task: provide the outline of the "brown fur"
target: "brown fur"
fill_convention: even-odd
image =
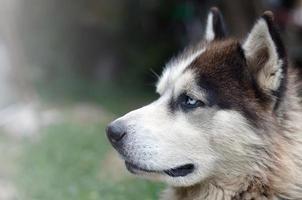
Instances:
[[[248,67],[241,48],[240,44],[237,40],[229,39],[227,40],[210,43],[206,51],[194,61],[188,69],[194,69],[198,74],[197,78],[202,82],[199,83],[202,88],[204,83],[217,93],[216,94],[215,104],[216,104],[222,108],[233,109],[241,112],[244,114],[255,123],[258,121],[262,114],[261,113],[267,111],[271,102],[269,96],[262,92],[253,81],[254,81],[249,72]]]

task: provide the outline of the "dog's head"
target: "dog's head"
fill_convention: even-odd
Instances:
[[[257,152],[267,148],[266,142],[263,138],[263,117],[273,116],[281,101],[286,82],[287,66],[285,51],[279,35],[273,22],[273,16],[271,12],[265,12],[262,17],[258,20],[247,37],[242,44],[235,40],[227,39],[221,14],[217,8],[212,8],[208,16],[206,29],[203,41],[187,49],[179,56],[168,63],[157,85],[157,91],[160,96],[156,101],[139,109],[135,110],[112,122],[107,129],[107,136],[114,147],[120,154],[125,161],[127,169],[132,173],[150,178],[162,180],[172,185],[179,186],[187,186],[217,175],[231,173],[238,174],[246,172],[254,168],[260,167],[261,163],[254,163],[255,160],[259,160]]]

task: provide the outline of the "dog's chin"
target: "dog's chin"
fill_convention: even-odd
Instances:
[[[127,161],[125,161],[126,169],[127,167],[128,171],[134,174],[139,175],[156,174],[161,175],[165,175],[174,178],[181,177],[185,177],[190,174],[194,172],[195,168],[194,164],[190,163],[167,169],[162,170],[158,170],[148,169],[137,165]]]

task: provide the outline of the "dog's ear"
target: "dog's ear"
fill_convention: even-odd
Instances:
[[[208,14],[204,38],[208,41],[211,41],[217,39],[221,39],[225,37],[226,35],[226,30],[224,20],[222,15],[220,11],[217,7],[212,7],[210,10],[209,14]]]
[[[256,23],[249,34],[243,45],[244,53],[247,60],[248,68],[252,75],[256,81],[258,86],[267,94],[273,96],[277,98],[277,100],[281,98],[283,93],[285,89],[287,72],[287,57],[285,48],[282,41],[277,27],[274,22],[274,17],[272,12],[266,11],[262,16]]]

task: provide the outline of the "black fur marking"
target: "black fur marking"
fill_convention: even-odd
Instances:
[[[177,104],[177,100],[172,97],[169,102],[168,105],[168,106],[170,113],[173,113],[171,114],[175,113],[178,108]]]
[[[207,97],[208,104],[211,106],[216,106],[220,108],[221,109],[229,109],[231,108],[231,104],[229,103],[227,99],[223,99],[219,96],[218,85],[216,84],[207,77],[205,75],[201,75],[199,78],[199,82],[198,83],[199,87],[203,89],[208,94]]]
[[[213,7],[210,12],[212,13],[213,17],[213,29],[215,36],[214,40],[215,39],[222,39],[226,37],[227,33],[227,32],[223,17],[219,9],[215,7]]]
[[[203,91],[207,94],[206,95],[207,106],[211,107],[217,104],[217,91],[216,93],[215,89],[211,83],[205,79],[199,79],[199,83],[198,84],[202,91]]]
[[[242,104],[238,99],[234,98],[225,98],[225,95],[223,91],[219,90],[219,86],[211,81],[207,80],[207,77],[203,76],[201,76],[199,80],[199,81],[198,85],[206,91],[208,104],[211,106],[216,106],[220,109],[225,110],[235,110],[241,113],[248,119],[249,119],[252,124],[256,127],[258,127],[257,122],[258,117],[254,110],[249,109]],[[242,98],[244,98],[244,94],[242,92],[241,94]]]

